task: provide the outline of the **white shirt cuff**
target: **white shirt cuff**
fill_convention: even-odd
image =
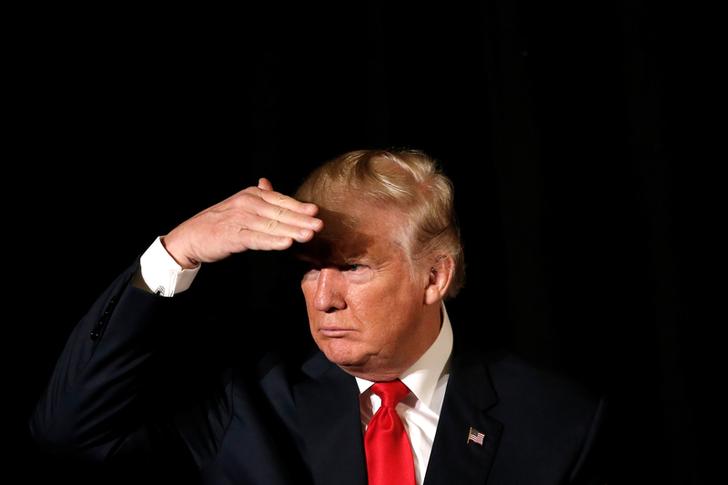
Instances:
[[[166,297],[171,297],[178,293],[187,290],[190,286],[200,268],[200,265],[192,269],[183,269],[166,250],[163,245],[159,236],[152,244],[141,257],[140,262],[141,275],[146,285],[150,288],[153,293]]]

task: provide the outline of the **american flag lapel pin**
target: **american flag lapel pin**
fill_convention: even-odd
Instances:
[[[466,444],[473,442],[479,444],[477,445],[483,446],[484,438],[485,438],[485,434],[472,427],[469,428],[468,436]]]

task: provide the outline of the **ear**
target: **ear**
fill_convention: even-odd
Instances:
[[[425,303],[430,305],[441,302],[446,294],[452,279],[454,272],[454,260],[450,255],[444,254],[438,254],[432,259],[432,263],[429,272],[427,285],[425,289]]]

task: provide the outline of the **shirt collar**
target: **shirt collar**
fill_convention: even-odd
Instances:
[[[409,368],[400,375],[400,379],[422,403],[430,407],[433,395],[440,377],[447,371],[446,367],[453,347],[453,336],[451,324],[444,304],[442,304],[442,325],[437,338],[424,354]],[[361,394],[366,392],[375,382],[356,377],[357,384]]]

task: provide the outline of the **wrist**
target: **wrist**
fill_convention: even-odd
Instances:
[[[200,264],[200,262],[193,258],[184,255],[184,253],[178,249],[173,240],[170,241],[168,236],[163,236],[159,239],[162,245],[167,252],[175,261],[178,264],[184,269],[192,269],[197,268]]]

